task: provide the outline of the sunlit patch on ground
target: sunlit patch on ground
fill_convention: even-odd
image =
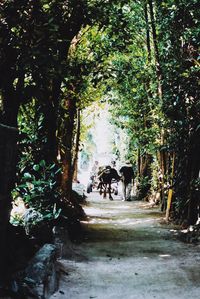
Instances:
[[[159,257],[166,258],[168,258],[172,256],[169,254],[162,254],[160,255],[159,256]]]

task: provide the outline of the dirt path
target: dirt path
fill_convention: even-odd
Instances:
[[[61,281],[59,291],[51,299],[87,299],[91,298],[106,299],[149,299],[153,298],[162,299],[184,299],[189,298],[194,299],[200,297],[200,260],[199,251],[200,247],[180,242],[173,237],[173,233],[168,226],[159,224],[162,217],[157,208],[149,208],[142,202],[123,202],[117,197],[114,201],[104,200],[94,193],[88,198],[88,203],[84,208],[89,217],[88,221],[83,224],[86,232],[85,239],[83,243],[79,245],[72,245],[75,252],[73,259],[67,260],[60,260],[61,264],[64,270]]]

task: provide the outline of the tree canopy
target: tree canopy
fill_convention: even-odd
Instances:
[[[0,4],[0,180],[0,236],[1,244],[0,273],[3,268],[6,244],[6,232],[8,228],[13,197],[20,194],[25,203],[42,213],[50,222],[61,215],[78,218],[84,215],[72,191],[72,183],[76,175],[78,154],[80,150],[80,143],[85,141],[83,132],[86,128],[82,116],[83,111],[94,103],[109,102],[113,124],[127,136],[129,144],[126,156],[134,163],[137,174],[138,194],[139,198],[148,200],[156,192],[160,194],[160,203],[163,211],[170,209],[170,217],[180,223],[195,224],[199,215],[200,127],[199,73],[199,12],[197,0],[158,1],[146,0],[137,1],[121,0],[50,0],[24,0],[20,1],[2,0]],[[172,205],[168,190],[173,189]],[[4,272],[0,275],[0,280],[4,278]]]

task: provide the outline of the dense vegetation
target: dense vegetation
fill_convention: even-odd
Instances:
[[[170,202],[169,189],[173,189],[171,216],[180,223],[195,224],[199,213],[200,129],[199,70],[199,16],[198,1],[170,0],[157,1],[147,0],[136,1],[120,0],[107,1],[97,0],[51,0],[24,0],[20,1],[2,0],[0,4],[0,187],[0,279],[5,278],[5,254],[10,215],[13,198],[17,196],[22,197],[26,205],[41,213],[43,221],[53,222],[62,215],[69,218],[79,218],[84,215],[72,191],[72,180],[76,177],[77,161],[82,126],[81,115],[82,111],[94,102],[109,100],[111,106],[113,122],[129,136],[129,151],[127,155],[137,167],[139,198],[148,200],[156,192],[160,194],[161,209],[169,214]]]

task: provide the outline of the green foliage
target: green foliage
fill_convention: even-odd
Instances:
[[[199,40],[200,36],[199,23],[199,4],[197,0],[189,1],[182,0],[180,1],[167,1],[157,2],[158,10],[157,10],[159,29],[159,35],[161,59],[164,78],[163,83],[164,90],[163,109],[164,114],[170,119],[168,126],[168,130],[172,133],[168,135],[168,144],[176,151],[177,161],[175,188],[175,197],[174,210],[180,218],[188,217],[188,210],[192,200],[193,194],[192,182],[197,179],[200,167],[200,162],[198,158],[199,154],[199,132],[198,128],[200,121],[199,109],[200,105],[199,98]]]
[[[18,121],[20,132],[20,138],[18,146],[19,154],[19,159],[17,167],[17,182],[16,187],[13,191],[13,197],[16,198],[20,196],[23,200],[26,206],[33,208],[43,215],[42,220],[49,220],[55,217],[55,206],[61,196],[58,190],[58,185],[57,181],[60,174],[60,168],[54,163],[49,164],[45,159],[45,152],[40,150],[46,145],[46,137],[43,131],[43,121],[44,115],[40,113],[40,107],[37,101],[33,99],[33,101],[21,107],[18,117]]]
[[[45,218],[53,217],[53,212],[56,204],[60,195],[58,191],[55,178],[57,174],[60,170],[56,166],[55,164],[47,166],[45,161],[41,160],[39,164],[34,164],[31,172],[24,172],[21,179],[21,183],[17,185],[14,191],[16,196],[21,196],[26,206],[31,207],[43,214]]]
[[[16,215],[11,216],[10,223],[11,221],[12,225],[17,226],[24,226],[24,221],[22,216],[18,214],[14,214]]]
[[[147,59],[148,53],[147,54],[146,42],[143,37],[145,30],[145,24],[143,18],[143,7],[136,5],[137,17],[133,12],[130,17],[132,25],[130,30],[133,34],[137,32],[136,38],[132,42],[132,44],[127,47],[124,52],[119,52],[114,54],[111,61],[112,69],[114,69],[115,79],[115,84],[109,83],[112,89],[110,93],[111,102],[115,108],[112,112],[113,114],[113,119],[116,119],[116,124],[126,131],[130,138],[130,153],[140,148],[142,150],[142,154],[147,153],[154,153],[159,146],[160,142],[159,137],[162,120],[162,114],[160,109],[160,105],[157,93],[156,79],[154,65],[149,63]],[[134,12],[135,5],[133,9]]]
[[[156,153],[160,150],[175,151],[178,165],[176,186],[180,186],[176,191],[178,206],[187,206],[191,183],[196,180],[200,162],[197,153],[199,149],[200,98],[199,93],[199,39],[200,35],[199,24],[199,9],[197,0],[188,1],[184,0],[176,1],[166,0],[153,2],[156,15],[159,54],[162,77],[163,96],[161,102],[158,92],[157,64],[151,35],[148,50],[147,39],[147,31],[151,24],[147,5],[147,21],[145,17],[144,7],[148,1],[110,0],[112,1],[92,0],[63,1],[59,0],[24,1],[2,0],[0,6],[0,73],[4,74],[0,79],[0,121],[6,124],[16,125],[12,115],[14,108],[17,115],[19,106],[21,106],[18,118],[20,132],[19,149],[19,161],[17,170],[18,190],[23,196],[25,202],[41,211],[50,209],[58,196],[56,186],[58,171],[55,163],[57,152],[58,132],[67,129],[64,125],[69,115],[69,108],[64,105],[69,97],[81,111],[96,101],[101,102],[109,101],[112,106],[113,123],[128,135],[129,152],[126,154],[136,162],[139,151],[141,156],[152,155],[156,161]],[[146,186],[146,175],[141,180],[141,186]],[[82,138],[90,138],[82,128]],[[165,131],[164,144],[160,137]]]
[[[188,131],[188,127],[196,129],[199,123],[199,115],[195,113],[195,109],[199,109],[199,81],[198,44],[200,35],[199,26],[199,13],[197,1],[190,1],[190,2],[182,0],[178,3],[173,4],[169,1],[164,1],[159,6],[158,15],[160,18],[160,40],[164,77],[164,97],[163,110],[172,120],[171,124],[175,131],[174,138],[179,139],[182,144],[183,141],[184,129]],[[181,134],[177,133],[181,128],[183,129]]]

